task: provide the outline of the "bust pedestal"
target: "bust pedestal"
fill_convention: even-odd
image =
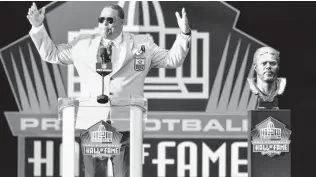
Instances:
[[[280,109],[262,109],[258,110],[252,110],[248,112],[248,177],[291,177],[291,155],[290,142],[289,140],[291,132],[291,125],[290,110]]]

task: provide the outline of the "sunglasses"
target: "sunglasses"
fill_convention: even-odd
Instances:
[[[103,23],[106,19],[107,23],[112,24],[113,24],[114,20],[114,18],[112,17],[106,17],[108,18],[103,17],[99,17],[98,20],[99,23]]]

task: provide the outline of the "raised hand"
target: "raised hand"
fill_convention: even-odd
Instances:
[[[39,11],[37,8],[36,3],[35,5],[34,1],[32,5],[28,12],[27,18],[31,24],[33,26],[37,27],[41,25],[42,25],[43,22],[45,17],[45,7],[43,8]]]
[[[189,33],[190,31],[189,22],[187,18],[185,8],[182,8],[182,19],[177,11],[175,14],[177,19],[178,25],[180,29],[183,33]]]

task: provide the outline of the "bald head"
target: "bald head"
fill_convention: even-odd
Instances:
[[[120,19],[124,19],[124,12],[123,8],[118,5],[114,4],[110,4],[110,5],[105,6],[102,11],[106,11],[106,8],[110,8],[116,11],[117,11],[117,15]],[[102,15],[102,12],[101,13]]]
[[[279,68],[280,59],[279,58],[279,52],[274,49],[270,47],[261,47],[255,52],[253,61],[254,63],[254,70],[256,71],[257,75],[257,79],[259,79],[266,82],[273,82],[277,76]]]
[[[255,65],[256,61],[257,63],[258,58],[263,57],[273,58],[277,60],[278,64],[280,61],[279,56],[279,52],[276,50],[270,47],[262,47],[258,49],[257,49],[254,55],[253,61]]]

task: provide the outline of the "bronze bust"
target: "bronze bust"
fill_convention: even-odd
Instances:
[[[284,92],[286,84],[286,78],[278,78],[279,65],[280,63],[279,52],[274,49],[270,47],[261,47],[255,52],[253,60],[253,67],[256,72],[256,78],[248,78],[248,82],[250,89],[252,93],[258,95],[258,100],[257,109],[278,109],[278,101],[277,96],[282,94]]]

